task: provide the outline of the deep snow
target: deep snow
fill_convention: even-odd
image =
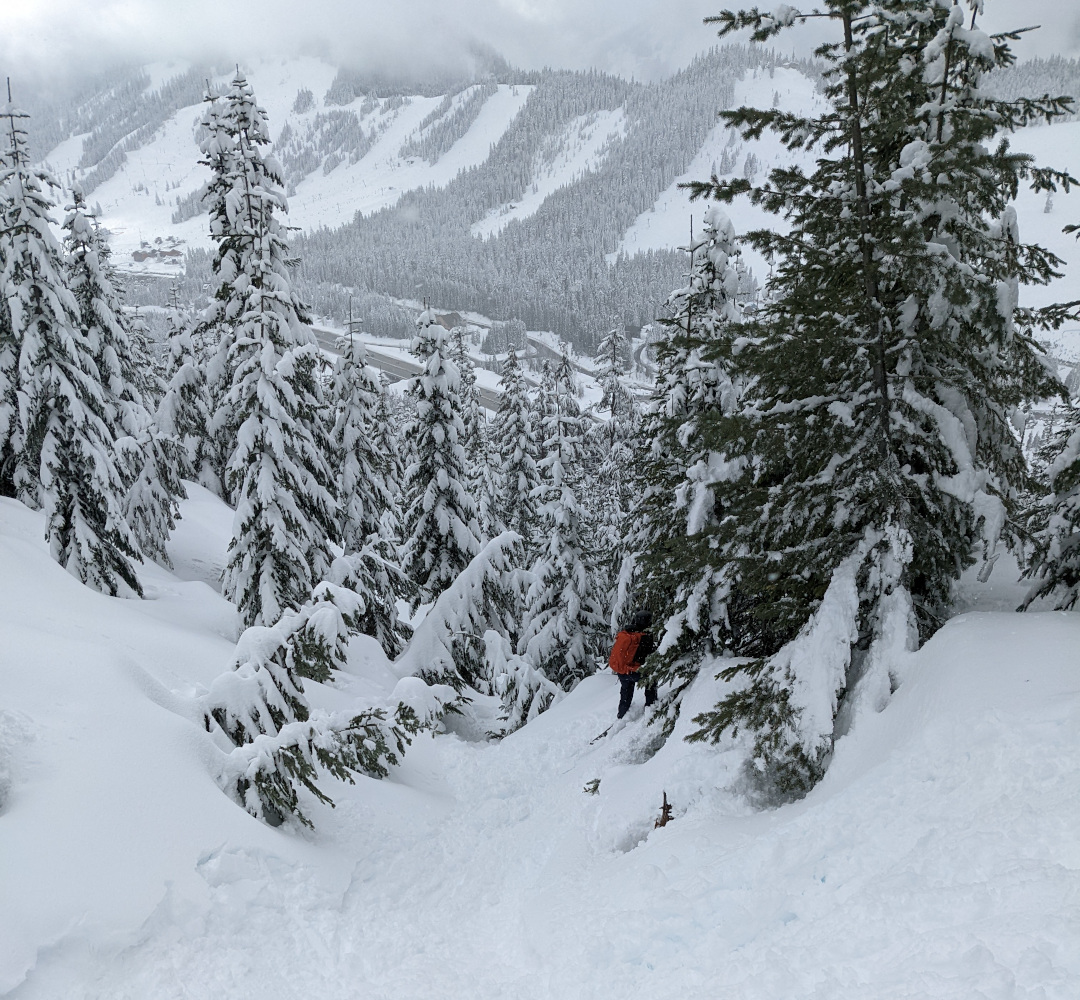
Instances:
[[[630,723],[591,745],[613,716],[618,687],[610,674],[591,677],[548,713],[499,744],[445,735],[419,737],[389,780],[328,787],[338,808],[311,807],[315,833],[264,827],[223,796],[210,776],[208,742],[191,707],[193,693],[229,665],[235,626],[232,608],[205,582],[220,564],[231,511],[195,487],[173,547],[177,572],[145,567],[148,601],[113,600],[87,591],[48,559],[40,515],[0,499],[0,993],[16,1000],[297,997],[454,998],[973,998],[1073,1000],[1080,992],[1080,614],[970,613],[953,620],[902,667],[902,683],[885,711],[856,718],[823,782],[802,803],[758,813],[740,795],[730,746],[704,747],[673,738],[660,752],[637,702]],[[349,673],[311,694],[314,702],[342,705],[392,688],[398,676],[369,639],[353,640]],[[691,690],[684,719],[715,701],[718,684],[708,677]],[[479,732],[490,707],[480,703],[458,732]],[[674,822],[653,830],[664,791],[674,806]],[[599,777],[598,795],[582,791]]]

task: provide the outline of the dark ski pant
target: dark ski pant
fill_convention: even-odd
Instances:
[[[620,699],[617,718],[623,718],[631,705],[638,677],[638,672],[618,674],[621,687]],[[647,708],[657,700],[657,687],[653,685],[645,688],[645,704]]]

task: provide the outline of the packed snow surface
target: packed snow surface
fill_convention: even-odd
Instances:
[[[300,997],[412,1000],[508,998],[806,998],[1076,1000],[1080,987],[1080,614],[970,613],[955,618],[901,668],[900,686],[884,711],[856,717],[822,783],[800,803],[759,812],[739,793],[732,746],[688,745],[686,721],[662,750],[636,703],[628,722],[591,744],[613,718],[618,685],[608,673],[591,677],[544,716],[498,744],[481,738],[488,707],[479,703],[446,734],[420,736],[388,780],[329,787],[338,808],[309,806],[316,832],[262,826],[221,794],[208,772],[208,740],[191,708],[194,693],[229,665],[236,630],[233,610],[208,584],[220,566],[232,512],[193,486],[173,551],[176,573],[145,566],[146,601],[107,599],[79,585],[48,559],[40,514],[0,499],[0,994],[19,1000]],[[348,670],[327,687],[310,685],[313,702],[340,706],[395,685],[398,675],[370,640],[356,639]],[[720,684],[708,676],[689,691],[684,719],[714,703]],[[675,808],[672,823],[654,830],[664,792]]]

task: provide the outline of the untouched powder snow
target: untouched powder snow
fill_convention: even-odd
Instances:
[[[209,776],[205,736],[189,709],[194,691],[230,664],[235,613],[210,586],[231,512],[208,494],[193,489],[174,551],[178,573],[143,567],[150,601],[123,601],[92,594],[49,561],[40,515],[0,499],[0,976],[0,994],[16,1000],[303,997],[397,1000],[788,998],[1075,1000],[1080,990],[1080,614],[969,613],[953,620],[903,666],[900,686],[885,711],[856,716],[824,780],[803,802],[758,812],[739,794],[733,747],[686,744],[687,720],[663,749],[641,715],[640,694],[627,722],[593,745],[589,742],[612,721],[619,687],[611,675],[592,676],[549,712],[499,744],[449,734],[419,737],[389,780],[327,786],[338,808],[310,807],[315,833],[264,827],[223,796]],[[309,685],[313,702],[337,705],[394,686],[398,676],[370,639],[353,641],[349,669],[329,686]],[[723,686],[707,675],[690,689],[683,720],[713,704]],[[456,729],[476,732],[491,707],[481,702]],[[675,809],[671,824],[653,829],[664,792]]]

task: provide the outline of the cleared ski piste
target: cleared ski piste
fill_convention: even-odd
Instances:
[[[222,561],[232,512],[195,487],[173,544],[176,572],[146,566],[147,601],[112,600],[88,591],[50,561],[40,515],[0,499],[0,996],[31,998],[373,998],[377,1000],[515,998],[759,998],[1073,1000],[1080,995],[1080,614],[967,613],[953,620],[903,666],[901,685],[884,712],[857,715],[822,783],[801,803],[758,813],[737,792],[731,744],[715,748],[672,739],[657,754],[638,699],[628,725],[590,746],[614,715],[618,685],[610,674],[591,677],[540,719],[498,744],[477,739],[491,710],[480,702],[453,734],[420,736],[388,780],[326,785],[338,808],[310,808],[315,833],[262,826],[224,796],[210,776],[208,740],[192,714],[192,693],[229,665],[235,632],[231,607],[208,585]],[[350,668],[331,689],[309,684],[313,702],[340,706],[391,690],[398,676],[372,642],[354,640]],[[716,700],[718,684],[709,678],[690,691],[684,719]],[[652,829],[665,790],[676,814],[668,827]],[[582,792],[597,777],[599,794]]]

